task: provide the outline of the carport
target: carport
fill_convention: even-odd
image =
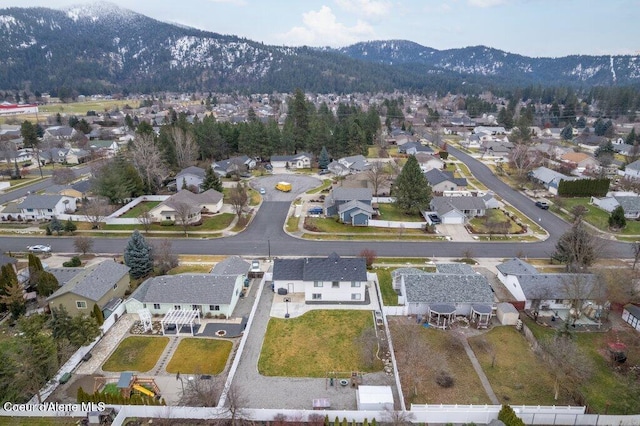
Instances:
[[[170,309],[165,315],[161,322],[163,335],[165,335],[165,329],[167,325],[174,325],[176,329],[176,334],[178,334],[183,325],[190,325],[191,334],[193,337],[193,325],[196,320],[199,325],[200,323],[200,310],[180,310]]]

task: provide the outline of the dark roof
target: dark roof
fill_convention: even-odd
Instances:
[[[54,275],[58,282],[61,287],[67,283],[74,277],[85,269],[81,267],[64,267],[60,268],[50,268],[46,270]]]
[[[462,263],[446,263],[442,264],[436,264],[436,270],[438,273],[451,274],[459,274],[463,275],[470,274],[474,274],[474,272],[470,265]]]
[[[4,254],[0,254],[0,266],[3,266],[7,264],[15,264],[19,261],[15,258],[10,256],[8,256]]]
[[[368,200],[372,200],[372,191],[368,188],[355,188],[341,187],[337,187],[332,190],[331,197],[334,201]]]
[[[189,274],[178,274],[176,275],[167,275],[150,278],[143,282],[130,297],[143,303],[198,304],[230,304],[232,299],[238,275]]]
[[[335,253],[325,258],[278,259],[274,260],[273,273],[273,280],[284,280],[321,281],[367,281],[366,262],[364,258],[342,258]]]
[[[431,208],[441,215],[443,215],[448,212],[455,209],[461,211],[461,212],[471,210],[481,210],[486,209],[486,202],[481,197],[465,196],[458,197],[433,197],[431,204]]]
[[[97,301],[103,297],[108,291],[112,289],[117,282],[129,273],[129,267],[111,260],[107,260],[89,267],[83,268],[70,280],[47,299],[49,301],[67,293],[73,293],[90,300]]]
[[[427,273],[425,274],[409,274],[403,276],[405,284],[406,296],[406,303],[450,304],[463,303],[486,304],[493,304],[494,298],[489,284],[486,278],[479,274],[459,274]]]
[[[18,208],[23,209],[33,209],[54,208],[57,204],[64,196],[60,195],[28,195],[18,206]]]
[[[71,187],[76,190],[82,193],[86,193],[90,191],[91,187],[92,184],[90,180],[86,179],[85,180],[81,180],[72,184]]]
[[[628,304],[624,306],[625,311],[626,310],[632,315],[636,318],[639,318],[640,320],[640,307],[632,304]]]
[[[514,258],[507,261],[497,265],[497,269],[504,275],[515,275],[536,274],[538,273],[537,269],[531,265],[525,262],[518,258]]]
[[[275,155],[270,157],[272,162],[275,161],[293,161],[306,156],[312,159],[314,155],[307,153],[304,152],[302,153],[291,155],[281,155],[279,156]]]
[[[191,166],[182,170],[176,175],[176,179],[184,175],[191,174],[199,177],[204,178],[205,174],[205,170],[199,167],[195,166]]]
[[[596,299],[604,294],[604,287],[599,284],[595,275],[591,274],[535,274],[531,275],[519,275],[518,280],[525,296],[527,300],[546,299],[571,299],[577,296],[581,299],[588,300]]]
[[[230,256],[218,263],[211,269],[211,274],[222,275],[246,275],[249,271],[251,264],[238,256]]]
[[[452,172],[443,171],[439,169],[434,168],[426,172],[425,176],[427,180],[432,186],[444,182],[448,181],[453,183],[459,186],[467,186],[467,180],[464,178],[455,178]]]

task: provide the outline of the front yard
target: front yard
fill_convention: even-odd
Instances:
[[[309,231],[333,234],[337,233],[352,234],[356,234],[360,235],[365,234],[394,234],[399,236],[406,235],[426,235],[423,229],[390,228],[385,228],[361,226],[353,226],[339,222],[334,218],[305,217],[304,226]]]
[[[186,374],[204,374],[215,375],[219,374],[223,371],[228,359],[233,345],[231,341],[197,338],[183,338],[166,368],[167,372],[172,374],[180,372]]]
[[[314,310],[296,318],[282,319],[270,318],[258,365],[259,373],[268,376],[305,377],[325,377],[330,372],[349,372],[353,371],[370,372],[382,370],[382,363],[374,357],[377,349],[372,312],[359,310]]]
[[[144,337],[130,336],[121,341],[118,347],[103,365],[102,368],[104,371],[117,372],[129,371],[140,372],[146,372],[152,369],[155,365],[169,341],[168,337]]]
[[[562,198],[555,202],[564,208],[564,210],[571,212],[572,208],[579,205],[584,207],[589,211],[583,217],[586,222],[605,232],[610,232],[608,223],[609,213],[589,203],[590,199],[585,197],[581,198]],[[617,235],[640,235],[640,221],[628,220],[625,228],[620,231],[615,233]],[[573,217],[562,212],[556,207],[552,206],[552,210],[560,215],[567,220],[571,222]]]
[[[518,234],[523,232],[523,228],[505,214],[505,212],[499,209],[488,209],[485,216],[481,217],[476,217],[470,220],[469,223],[474,233],[481,234]]]

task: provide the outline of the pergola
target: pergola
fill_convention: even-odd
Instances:
[[[476,328],[487,328],[491,317],[493,308],[491,305],[479,304],[473,304],[471,311],[471,321],[476,323]]]
[[[180,329],[184,325],[189,325],[191,330],[191,335],[193,335],[193,325],[196,320],[199,325],[200,323],[200,310],[180,310],[170,309],[165,315],[161,321],[163,336],[165,333],[165,326],[169,324],[175,325],[176,329],[176,334],[178,334]]]
[[[435,304],[430,306],[429,305],[428,320],[429,324],[438,328],[445,329],[451,322],[455,315],[456,309],[454,305],[448,304]]]

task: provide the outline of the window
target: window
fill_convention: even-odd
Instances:
[[[165,216],[166,221],[167,220],[171,220],[171,216]]]
[[[362,284],[358,281],[352,281],[351,283],[351,287],[360,287],[361,285]]]
[[[212,311],[218,311],[220,310],[220,306],[218,305],[209,305],[209,310]]]
[[[361,294],[357,293],[352,293],[351,296],[351,300],[361,300]]]
[[[322,295],[319,293],[315,293],[313,294],[312,295],[312,300],[320,300],[322,299]]]
[[[147,306],[146,304],[145,304],[143,304],[143,308],[145,308],[146,310]]]
[[[86,301],[76,301],[76,307],[79,309],[85,309],[87,308],[87,304]]]
[[[174,305],[174,310],[181,310],[181,305]]]
[[[160,304],[156,303],[153,305],[153,307],[155,310],[159,310],[160,308]]]
[[[31,208],[29,208],[28,207],[27,212],[32,212],[35,210]]]
[[[314,287],[323,287],[323,282],[319,281],[314,281]]]
[[[337,281],[333,281],[332,284],[332,288],[338,288],[340,287],[340,283]]]
[[[47,209],[48,212],[53,212],[53,210],[51,209]]]
[[[195,304],[191,306],[192,310],[198,310],[200,309],[199,305],[195,305]]]

